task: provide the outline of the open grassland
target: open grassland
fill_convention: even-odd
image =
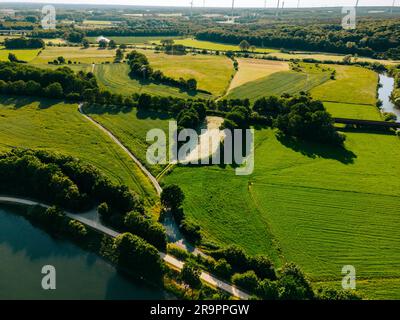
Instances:
[[[110,40],[114,40],[117,44],[146,44],[159,43],[161,40],[166,39],[176,39],[176,37],[172,37],[148,36],[112,36],[108,37],[109,36],[105,37]],[[91,43],[96,43],[96,39],[99,37],[87,37],[86,39]]]
[[[381,113],[377,107],[372,105],[363,105],[340,103],[324,102],[324,105],[327,110],[333,117],[342,118],[356,119],[365,120],[376,120],[381,121],[382,117]]]
[[[194,39],[186,38],[188,39],[174,39],[175,44],[180,44],[185,46],[188,47],[199,49],[204,49],[218,51],[241,51],[239,45],[226,44],[214,42],[207,41],[203,41]],[[278,52],[278,50],[269,48],[255,48],[257,49],[253,52],[264,53]]]
[[[378,83],[378,74],[370,70],[361,67],[353,66],[331,65],[326,65],[325,67],[336,69],[336,79],[327,81],[327,82],[311,90],[310,93],[314,98],[322,101],[358,104],[376,105],[376,90]]]
[[[239,64],[239,69],[235,75],[230,85],[229,91],[246,83],[254,81],[268,76],[274,73],[282,71],[289,71],[289,64],[285,62],[275,61],[256,59],[249,59],[239,58],[237,60]]]
[[[231,168],[211,167],[179,167],[163,179],[166,184],[176,183],[184,189],[186,196],[184,206],[186,214],[201,225],[207,239],[217,243],[240,245],[251,253],[268,253],[278,265],[284,261],[293,261],[299,264],[313,281],[340,280],[343,265],[355,265],[358,279],[400,278],[400,253],[398,249],[400,220],[400,183],[398,165],[400,158],[400,140],[393,135],[347,132],[346,149],[336,149],[329,146],[298,142],[277,137],[274,130],[256,130],[255,153],[255,172],[248,177],[237,177]],[[393,295],[388,288],[387,297]]]
[[[264,78],[255,81],[249,82],[230,91],[227,97],[231,99],[249,98],[252,102],[260,98],[273,95],[280,96],[285,93],[291,94],[295,94],[301,91],[308,91],[317,86],[318,86],[329,80],[329,73],[325,72],[307,72],[284,71],[282,72],[278,72]]]
[[[29,62],[36,58],[40,51],[40,49],[14,49],[10,50],[0,46],[0,61],[9,61],[8,57],[9,53],[11,53],[15,54],[18,59],[21,60]]]
[[[76,104],[65,104],[46,100],[36,101],[20,98],[16,99],[10,98],[1,98],[0,103],[0,150],[4,151],[14,147],[45,149],[74,156],[94,165],[114,181],[126,184],[137,193],[150,199],[155,198],[155,191],[146,177],[137,166],[110,138],[88,121],[78,112]]]
[[[91,117],[111,131],[156,177],[163,169],[163,165],[150,165],[146,158],[146,151],[153,142],[146,142],[146,136],[149,131],[153,129],[162,129],[168,136],[168,128],[170,119],[168,115],[160,113],[143,111],[139,112],[135,110],[124,112],[99,112],[95,110],[85,110]]]
[[[327,61],[342,62],[345,55],[335,54],[324,53],[306,52],[298,52],[294,51],[293,53],[285,53],[281,52],[271,53],[270,55],[278,58],[287,60],[296,59],[314,59],[320,61]],[[377,62],[386,65],[392,65],[399,64],[400,61],[388,60],[381,60],[370,58],[358,57],[357,59],[353,58],[352,61],[365,62],[370,62],[372,63]]]
[[[200,93],[194,95],[190,95],[186,92],[178,88],[170,86],[141,81],[141,80],[131,78],[129,75],[129,66],[126,64],[103,64],[99,65],[95,65],[94,72],[100,86],[109,90],[115,93],[118,93],[126,95],[130,95],[134,93],[145,93],[163,96],[170,96],[184,98],[196,97],[205,99],[210,98],[210,95]]]
[[[93,25],[108,26],[112,25],[112,21],[102,20],[84,20],[83,23],[83,25]]]
[[[50,61],[53,61],[59,57],[62,56],[68,61],[84,64],[98,63],[105,62],[112,62],[115,57],[115,50],[105,49],[100,49],[96,47],[92,47],[85,49],[82,47],[47,47],[30,63],[37,64],[46,64]]]
[[[140,51],[148,57],[150,63],[154,70],[160,70],[167,76],[177,79],[181,78],[188,79],[193,78],[197,80],[199,89],[205,90],[211,93],[215,96],[219,96],[225,93],[229,85],[234,72],[232,60],[224,56],[204,55],[170,55],[162,53],[157,53],[147,50]]]

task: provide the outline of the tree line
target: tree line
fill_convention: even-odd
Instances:
[[[256,23],[248,26],[241,25],[235,26],[220,26],[206,29],[201,31],[196,34],[196,38],[200,40],[220,42],[239,45],[245,39],[249,44],[261,47],[267,47],[282,48],[295,50],[321,51],[348,54],[357,54],[363,56],[378,58],[400,59],[400,23],[395,20],[376,20],[374,21],[360,21],[355,30],[343,30],[340,24],[328,24],[324,23],[309,25],[310,24],[300,25],[283,24],[265,25],[260,23]]]
[[[45,47],[45,43],[42,39],[34,38],[26,38],[20,37],[22,38],[6,38],[4,41],[4,45],[6,49],[38,49],[43,48]]]
[[[163,83],[172,86],[178,87],[188,91],[192,92],[197,90],[197,81],[194,79],[190,79],[186,80],[182,78],[178,80],[170,77],[165,76],[162,71],[158,70],[153,70],[146,56],[138,51],[132,51],[126,56],[127,62],[130,66],[131,74],[134,77],[142,79],[144,81],[150,81],[158,83]]]

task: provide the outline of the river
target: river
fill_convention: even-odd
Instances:
[[[379,98],[382,102],[382,111],[385,112],[391,112],[397,115],[398,119],[396,120],[400,122],[400,109],[395,107],[395,105],[391,102],[390,97],[392,92],[394,88],[394,78],[388,76],[384,74],[380,74],[379,77],[379,81],[381,85],[381,86],[378,91],[378,96]]]
[[[6,206],[1,205],[0,210],[0,299],[94,299],[98,300],[131,299],[145,300],[150,299],[166,299],[172,297],[161,290],[135,283],[119,274],[114,267],[95,254],[86,251],[67,241],[52,238],[45,232],[33,226],[24,218],[18,214],[18,210],[26,210],[21,208]],[[53,265],[56,269],[56,290],[43,290],[41,286],[42,277],[41,270],[44,265]]]

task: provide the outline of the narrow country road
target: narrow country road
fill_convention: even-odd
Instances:
[[[82,109],[82,104],[83,103],[79,104],[79,111],[87,120],[91,122],[110,137],[115,143],[121,147],[124,151],[139,167],[142,171],[149,179],[153,185],[156,190],[158,195],[160,195],[162,191],[162,189],[157,180],[147,169],[126,147],[119,141],[117,137],[115,137],[113,133],[99,123],[89,116],[85,114],[83,110]]]
[[[243,300],[247,300],[250,296],[246,293],[235,287],[225,282],[220,280],[212,275],[206,272],[201,272],[201,279],[205,282],[212,286],[220,289],[227,292],[233,296]],[[86,218],[83,215],[66,212],[64,213],[70,218],[78,221],[89,227],[114,238],[121,234],[101,224]],[[0,196],[0,203],[4,203],[24,205],[31,206],[39,205],[48,209],[50,206],[45,204],[30,200],[21,198],[5,196]],[[159,252],[160,257],[164,260],[164,262],[176,269],[181,270],[185,263],[181,261],[170,255],[166,254],[162,252]]]

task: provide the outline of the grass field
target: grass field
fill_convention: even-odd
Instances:
[[[107,26],[112,25],[112,21],[100,20],[84,20],[83,23],[85,25],[94,25]]]
[[[324,102],[324,105],[327,110],[333,117],[342,118],[356,119],[367,120],[382,120],[381,113],[377,107],[372,105],[363,105],[340,103]]]
[[[47,47],[30,63],[37,64],[46,64],[50,61],[53,61],[62,55],[67,61],[70,60],[73,62],[79,62],[83,64],[99,63],[104,62],[112,62],[115,57],[115,50],[104,49],[100,49],[91,47],[87,49],[80,47]]]
[[[225,93],[228,87],[234,73],[233,64],[231,60],[224,56],[204,55],[169,55],[162,53],[154,53],[153,51],[145,50],[141,50],[148,58],[154,70],[161,70],[166,75],[176,79],[183,78],[185,79],[194,78],[198,81],[198,88],[210,92],[215,96],[219,96]]]
[[[40,51],[39,49],[23,49],[19,50],[19,49],[12,50],[4,49],[6,48],[0,46],[0,61],[9,61],[8,58],[9,53],[14,53],[19,60],[21,60],[29,62],[36,58],[36,57]]]
[[[133,161],[106,135],[85,119],[77,110],[77,105],[73,104],[56,103],[52,101],[42,100],[40,102],[22,98],[17,99],[9,98],[1,98],[0,103],[0,150],[7,150],[13,147],[36,148],[59,152],[77,157],[94,165],[102,171],[113,181],[126,184],[133,190],[149,199],[155,198],[155,191],[148,180]]]
[[[264,78],[255,81],[249,82],[230,91],[227,97],[231,99],[244,98],[244,97],[248,98],[252,101],[254,101],[265,96],[275,95],[279,96],[284,93],[293,94],[303,91],[308,91],[317,86],[318,86],[329,80],[329,73],[323,72],[306,72],[285,71],[281,72],[278,72]]]
[[[278,52],[270,54],[270,55],[278,58],[287,60],[296,59],[313,59],[321,61],[327,60],[337,62],[341,62],[346,55],[334,54],[325,53],[305,52],[295,52],[293,53],[288,53]],[[387,65],[392,65],[399,64],[400,61],[388,60],[379,60],[370,58],[358,57],[357,60],[359,62],[369,62],[373,63],[376,62]],[[354,62],[355,60],[353,57],[352,61]]]
[[[144,37],[138,36],[113,36],[107,37],[109,36],[105,37],[108,39],[113,40],[118,44],[146,44],[157,43],[162,40],[165,39],[176,39],[176,37],[170,37],[150,36],[142,36]],[[87,37],[86,39],[91,43],[96,43],[96,41],[97,37]]]
[[[170,86],[151,83],[144,83],[138,80],[129,77],[129,66],[126,64],[100,64],[102,65],[95,65],[94,72],[98,81],[99,85],[113,92],[128,95],[135,93],[145,93],[163,96],[169,96],[185,98],[190,98],[191,96],[177,88]],[[198,94],[192,97],[206,98],[204,99],[210,98],[210,95],[202,94]]]
[[[181,44],[187,47],[190,47],[200,49],[205,49],[217,51],[241,51],[240,47],[237,45],[226,44],[214,42],[204,41],[193,39],[187,38],[189,39],[178,39],[174,38],[175,44]],[[258,48],[253,52],[263,53],[267,53],[278,52],[278,50],[269,48]]]
[[[322,101],[348,103],[359,104],[376,105],[376,90],[378,82],[378,74],[370,70],[364,68],[353,66],[331,65],[325,67],[333,68],[337,71],[336,80],[330,80],[323,84],[311,90],[310,92],[313,97]]]
[[[176,183],[182,187],[186,195],[184,206],[186,214],[201,225],[207,240],[226,245],[237,243],[251,253],[268,253],[278,265],[285,261],[293,261],[299,264],[313,281],[342,279],[341,268],[345,265],[355,265],[359,279],[400,278],[400,253],[398,246],[400,235],[397,230],[400,226],[400,183],[398,167],[400,156],[400,140],[392,135],[365,133],[347,133],[346,149],[342,150],[309,143],[301,143],[277,138],[273,130],[256,131],[255,170],[252,175],[245,177],[235,177],[233,169],[216,167],[179,167],[163,179],[166,184]],[[396,282],[387,284],[395,291]]]
[[[149,112],[133,110],[129,112],[107,113],[100,113],[95,110],[92,112],[86,110],[90,115],[90,116],[113,132],[119,139],[155,176],[161,172],[164,166],[160,165],[151,165],[147,163],[146,156],[146,152],[148,148],[152,143],[150,142],[146,142],[146,136],[148,131],[155,128],[163,130],[168,136],[168,129],[170,117],[165,114],[152,112]]]
[[[239,64],[239,69],[232,81],[230,85],[229,91],[246,83],[254,81],[268,76],[274,73],[282,71],[289,71],[289,64],[285,62],[264,60],[258,59],[249,59],[239,58],[237,60]]]

